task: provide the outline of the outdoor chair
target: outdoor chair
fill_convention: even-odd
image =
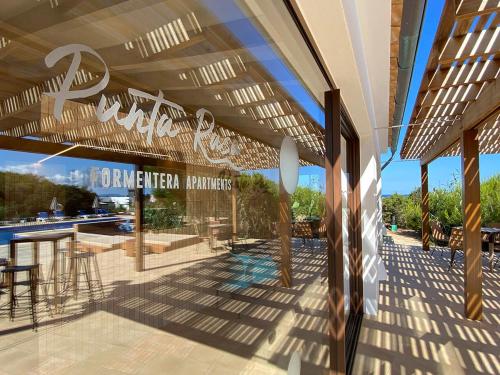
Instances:
[[[431,229],[431,238],[434,243],[441,248],[441,257],[443,254],[443,247],[448,245],[450,240],[450,237],[444,233],[443,229],[440,223],[436,221],[431,221],[430,225]],[[431,253],[431,257],[436,249],[434,246]]]
[[[451,229],[451,234],[449,240],[449,246],[451,253],[450,260],[450,264],[448,270],[449,271],[450,271],[455,263],[456,252],[459,251],[463,252],[463,230],[464,229],[455,227]]]
[[[312,228],[311,223],[304,221],[297,221],[293,226],[293,236],[298,238],[302,238],[302,242],[305,246],[307,240],[309,240],[311,244],[311,251],[313,251],[314,242],[313,244],[314,236],[314,234]]]
[[[122,232],[128,233],[132,233],[134,230],[135,224],[130,222],[132,221],[129,219],[128,218],[125,222],[121,223],[118,225],[118,229]]]
[[[105,209],[102,209],[100,208],[96,210],[96,212],[97,216],[101,217],[108,216],[109,212]]]
[[[498,265],[500,265],[500,254],[499,256],[500,250],[500,233],[496,233],[494,239],[494,246],[495,260],[493,266],[494,267],[496,267]]]
[[[498,233],[493,235],[494,247],[493,246],[494,254],[493,256],[494,258],[492,266],[494,268],[498,265],[500,265],[500,233]],[[482,236],[482,240],[483,244],[482,249],[482,256],[487,257],[489,257],[489,239],[488,235],[483,233]],[[488,227],[495,227],[491,225],[488,225]]]
[[[37,215],[36,222],[45,222],[49,220],[49,216],[48,212],[38,212]]]
[[[64,211],[60,210],[56,210],[54,213],[54,214],[53,218],[57,220],[63,220],[67,218],[64,213]]]
[[[242,227],[242,233],[237,233],[237,234],[236,238],[231,240],[231,252],[235,253],[236,248],[238,243],[242,244],[247,252],[248,248],[249,228],[249,224],[245,222],[241,225]]]
[[[90,213],[85,210],[78,210],[78,217],[81,218],[87,219],[91,217],[92,216],[94,215]]]

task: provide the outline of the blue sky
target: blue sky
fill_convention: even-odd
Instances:
[[[0,171],[7,171],[19,173],[29,173],[43,176],[55,183],[69,184],[79,186],[83,186],[93,190],[99,194],[127,195],[127,189],[110,188],[104,189],[101,188],[91,189],[89,178],[91,168],[104,168],[102,167],[132,170],[134,166],[129,164],[109,162],[93,160],[72,158],[57,156],[39,164],[38,162],[48,155],[0,150]]]
[[[418,47],[415,65],[403,119],[403,124],[408,124],[428,59],[429,54],[439,22],[445,0],[428,1],[420,40]],[[420,165],[418,161],[403,161],[399,158],[399,154],[406,129],[402,128],[397,151],[394,160],[382,173],[382,194],[389,194],[396,193],[407,194],[420,186]],[[429,189],[448,185],[453,178],[461,175],[460,157],[442,157],[429,164]],[[500,155],[480,155],[480,179],[484,180],[500,172]],[[390,157],[390,152],[382,156],[383,162]]]

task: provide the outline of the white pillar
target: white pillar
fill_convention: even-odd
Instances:
[[[381,187],[379,158],[372,136],[360,136],[360,171],[361,175],[360,182],[361,206],[362,238],[363,260],[363,277],[364,309],[366,314],[373,315],[377,313],[378,307],[379,281],[385,279],[386,275],[385,267],[378,253],[378,249],[381,244],[380,240],[381,230],[381,209],[380,205]]]

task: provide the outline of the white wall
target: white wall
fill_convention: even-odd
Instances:
[[[380,199],[381,190],[380,167],[380,154],[387,149],[387,131],[388,121],[388,111],[390,69],[390,42],[391,0],[295,0],[294,5],[305,21],[305,26],[311,34],[324,62],[336,85],[340,90],[342,99],[353,121],[360,138],[362,233],[365,309],[366,314],[377,314],[379,281],[386,277],[386,272],[378,253],[381,238],[382,222]]]
[[[379,281],[386,279],[387,275],[384,265],[378,253],[381,237],[382,224],[381,216],[380,195],[381,187],[379,155],[376,151],[375,145],[370,136],[365,136],[360,138],[360,143],[365,146],[360,149],[360,164],[361,176],[360,183],[362,230],[363,267],[364,293],[364,301],[365,313],[372,315],[376,314],[378,309]]]

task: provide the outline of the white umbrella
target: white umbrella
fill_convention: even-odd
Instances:
[[[99,206],[99,201],[97,195],[94,199],[92,206],[92,207],[97,213],[97,209],[101,206]]]
[[[53,198],[50,205],[49,209],[53,211],[56,211],[58,208],[58,204],[57,199],[58,198],[54,197]]]

